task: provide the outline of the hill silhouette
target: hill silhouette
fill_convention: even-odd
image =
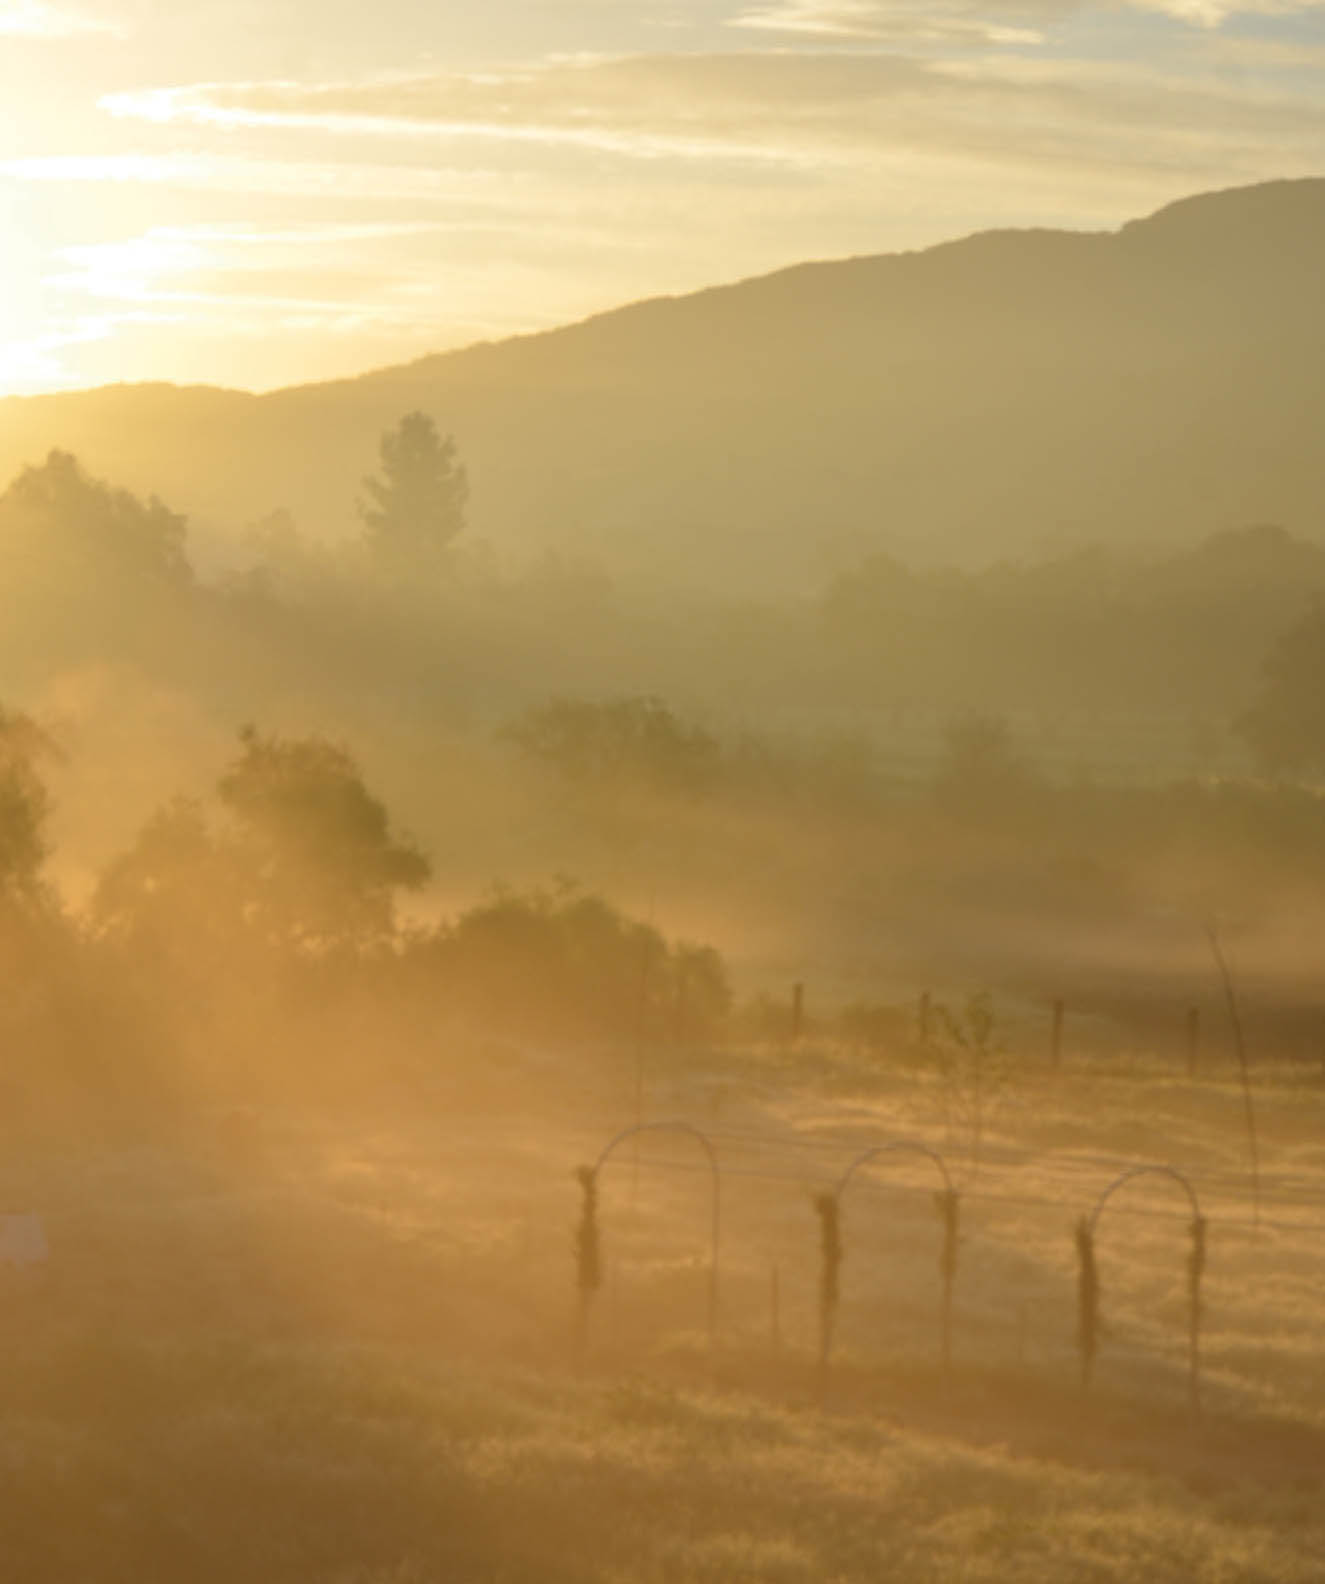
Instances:
[[[915,253],[806,264],[729,286],[631,305],[555,331],[480,345],[346,380],[255,395],[206,387],[124,386],[0,401],[0,477],[60,446],[132,490],[156,493],[204,525],[235,529],[286,506],[307,533],[335,537],[349,530],[362,476],[373,469],[379,433],[412,408],[426,409],[454,437],[473,481],[472,532],[512,557],[552,549],[588,556],[617,574],[751,591],[796,588],[873,551],[974,562],[1086,542],[1173,544],[1250,522],[1275,521],[1312,536],[1325,531],[1325,178],[1273,183],[1187,199],[1108,234],[999,230]]]

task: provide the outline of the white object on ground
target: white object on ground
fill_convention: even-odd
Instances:
[[[0,1215],[0,1263],[22,1266],[47,1263],[49,1257],[49,1246],[41,1217],[36,1213]]]

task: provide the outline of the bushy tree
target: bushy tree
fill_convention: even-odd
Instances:
[[[7,675],[24,685],[38,688],[55,667],[114,661],[177,668],[195,626],[197,599],[185,550],[186,521],[153,498],[147,501],[90,477],[70,454],[54,451],[41,466],[26,467],[0,497],[0,584],[6,595],[5,623],[0,631],[0,653]]]
[[[0,498],[0,545],[18,551],[26,568],[52,582],[80,581],[88,577],[179,585],[190,582],[191,572],[186,553],[186,521],[152,496],[145,503],[129,492],[89,477],[73,455],[54,449],[43,464],[25,468]]]
[[[149,817],[131,846],[111,862],[101,877],[94,900],[94,915],[101,928],[139,949],[182,949],[198,962],[230,949],[245,920],[245,899],[233,853],[217,835],[201,802],[182,797],[173,799]]]
[[[1019,807],[1040,788],[1036,775],[1016,751],[1010,729],[1000,717],[978,714],[968,714],[950,725],[946,733],[944,752],[935,770],[934,791],[940,803],[958,812],[978,814],[1002,814]]]
[[[236,853],[252,888],[251,912],[274,937],[299,946],[363,945],[385,937],[393,928],[395,891],[422,886],[431,871],[425,857],[412,843],[393,834],[385,805],[367,789],[352,755],[343,747],[320,738],[282,739],[247,727],[240,733],[241,753],[217,786],[222,803],[234,819]]]
[[[1237,730],[1249,744],[1261,765],[1270,773],[1320,773],[1325,770],[1325,606],[1317,603],[1310,612],[1278,638],[1264,661],[1258,693],[1252,705],[1234,722]]]
[[[152,816],[131,848],[106,870],[96,896],[96,913],[105,929],[120,940],[161,953],[214,962],[233,956],[235,949],[304,954],[369,947],[388,939],[394,928],[394,897],[399,890],[417,887],[427,879],[430,867],[419,849],[392,831],[386,807],[367,788],[348,750],[318,737],[285,739],[245,728],[240,737],[240,753],[218,782],[218,794],[226,819],[213,820],[195,800],[177,799]]]
[[[659,698],[633,696],[596,701],[557,699],[531,710],[505,730],[505,736],[531,757],[576,780],[599,783],[629,779],[673,789],[696,789],[714,777],[721,759],[718,742],[703,729],[682,723]]]
[[[46,831],[50,810],[50,798],[37,766],[40,758],[55,752],[49,739],[27,716],[0,708],[0,896],[8,900],[34,900],[39,890],[41,869],[48,854]]]
[[[380,474],[363,479],[364,497],[358,510],[367,530],[367,547],[379,569],[393,577],[433,576],[448,566],[451,547],[465,527],[469,488],[466,470],[458,461],[454,439],[440,435],[432,418],[419,410],[405,415],[396,427],[383,435],[380,444]]]
[[[723,961],[713,948],[667,942],[653,926],[630,918],[601,898],[583,893],[568,883],[546,891],[499,894],[469,910],[420,948],[431,990],[441,992],[450,1005],[484,1026],[535,1038],[613,1038],[696,1039],[711,1036],[728,1012],[731,997]]]

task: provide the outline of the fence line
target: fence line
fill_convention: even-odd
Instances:
[[[835,1139],[809,1139],[745,1131],[708,1128],[708,1136],[716,1142],[747,1143],[806,1151],[846,1153],[858,1147],[856,1141]],[[1127,1157],[1099,1154],[1074,1153],[1069,1156],[1050,1154],[1033,1157],[1034,1164],[1042,1169],[1051,1165],[1063,1169],[1079,1166],[1091,1166],[1114,1172],[1124,1169],[1133,1162]],[[1277,1195],[1325,1204],[1325,1188],[1302,1183],[1298,1186],[1291,1180],[1275,1188],[1263,1187],[1263,1197]],[[1200,1175],[1206,1182],[1224,1180],[1240,1187],[1242,1174],[1231,1168],[1207,1168],[1188,1162],[1182,1167],[1190,1174]],[[997,1164],[1001,1153],[1004,1165],[1018,1165],[1025,1157],[1019,1152],[1000,1151],[998,1145],[982,1144],[981,1157],[985,1166]]]
[[[1020,1195],[968,1188],[962,1191],[963,1200],[1014,1205],[1029,1208],[1056,1208],[1070,1215],[1070,1210],[1061,1196],[1039,1195]],[[1217,1220],[1220,1227],[1254,1229],[1258,1225],[1263,1228],[1288,1232],[1325,1232],[1325,1226],[1306,1221],[1272,1221],[1262,1217],[1259,1223],[1247,1218],[1220,1215]],[[726,1165],[722,1169],[724,1179],[745,1178],[794,1183],[807,1189],[815,1186],[815,1179],[799,1173]],[[1168,1211],[1126,1203],[1115,1208],[1117,1214],[1164,1220],[1186,1220],[1181,1211]],[[656,1169],[688,1173],[707,1171],[706,1165],[653,1157],[641,1157],[641,1165]],[[900,1191],[932,1197],[932,1191],[915,1185],[895,1182],[887,1185],[866,1180],[859,1186],[867,1193],[894,1194]]]
[[[300,1185],[263,1186],[256,1188],[229,1188],[217,1192],[127,1200],[116,1203],[98,1197],[95,1203],[42,1208],[43,1219],[55,1224],[94,1215],[158,1211],[166,1201],[174,1209],[264,1200],[302,1199],[311,1204],[347,1205],[349,1201]],[[1035,1208],[1055,1208],[1071,1213],[1064,1195],[1016,1193],[969,1185],[962,1190],[965,1201]],[[833,1174],[825,1165],[822,1179],[807,1172],[726,1164],[722,1166],[723,1177],[794,1183],[807,1189],[823,1185]],[[1209,1197],[1213,1188],[1215,1199],[1245,1193],[1247,1186],[1229,1173],[1207,1173],[1189,1166],[1187,1173],[1200,1181]],[[1305,1217],[1325,1201],[1325,1192],[1305,1188],[1300,1194],[1284,1188],[1262,1193],[1262,1197],[1300,1206]],[[1272,1219],[1262,1216],[1260,1226],[1271,1231],[1325,1233],[1325,1221]],[[690,1173],[710,1171],[707,1163],[678,1161],[656,1156],[641,1156],[640,1164],[659,1170]],[[707,1135],[716,1145],[734,1137],[775,1150],[795,1142],[772,1135],[744,1134],[730,1135],[709,1131]],[[1172,1219],[1180,1213],[1128,1203],[1118,1207],[1118,1213],[1144,1218]],[[865,1193],[928,1192],[921,1187],[895,1181],[886,1187],[866,1180],[859,1185]],[[1219,1214],[1220,1227],[1253,1231],[1256,1224],[1251,1217]],[[1137,1163],[1120,1157],[1080,1157],[1084,1162],[1118,1170]],[[814,1148],[847,1157],[857,1148],[852,1143],[815,1142]],[[576,1128],[565,1132],[569,1151],[571,1142],[600,1136],[590,1130]],[[1037,1158],[1036,1166],[1054,1164],[1053,1156]],[[1082,1199],[1090,1199],[1089,1185],[1082,1180]]]

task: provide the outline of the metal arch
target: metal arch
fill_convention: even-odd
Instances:
[[[838,1206],[855,1173],[875,1159],[885,1155],[907,1152],[923,1156],[935,1166],[942,1180],[943,1188],[938,1200],[945,1227],[943,1251],[940,1258],[942,1285],[941,1314],[941,1354],[945,1372],[950,1370],[953,1292],[956,1264],[958,1197],[945,1161],[938,1152],[914,1140],[898,1139],[868,1149],[848,1165],[832,1191],[833,1202]],[[826,1373],[829,1338],[826,1320],[822,1353],[822,1369]]]
[[[1200,1283],[1205,1261],[1205,1237],[1207,1222],[1201,1211],[1195,1188],[1185,1174],[1169,1164],[1148,1164],[1127,1169],[1107,1186],[1098,1199],[1086,1223],[1085,1232],[1088,1244],[1092,1246],[1098,1223],[1106,1206],[1115,1193],[1138,1177],[1149,1175],[1163,1176],[1177,1183],[1186,1195],[1192,1216],[1189,1228],[1192,1239],[1192,1251],[1189,1257],[1188,1274],[1188,1350],[1189,1394],[1193,1412],[1199,1415],[1201,1408],[1200,1379],[1200,1324],[1201,1314]],[[1089,1381],[1089,1361],[1083,1363],[1083,1381]]]
[[[718,1300],[718,1278],[721,1223],[721,1174],[716,1153],[710,1140],[701,1130],[684,1121],[660,1121],[629,1126],[610,1139],[600,1153],[592,1169],[595,1179],[617,1147],[630,1138],[639,1134],[658,1131],[680,1132],[694,1138],[702,1147],[710,1167],[712,1187],[711,1202],[711,1247],[708,1289],[708,1325],[710,1349],[716,1347]]]
[[[909,1140],[894,1140],[867,1150],[850,1163],[838,1181],[833,1191],[835,1196],[840,1199],[854,1174],[874,1159],[883,1155],[903,1151],[908,1151],[922,1155],[935,1165],[943,1179],[944,1191],[950,1194],[953,1190],[951,1176],[942,1158],[937,1152],[922,1144]]]
[[[629,1138],[640,1133],[656,1131],[679,1131],[694,1137],[701,1145],[705,1152],[716,1183],[719,1173],[716,1154],[710,1141],[703,1132],[689,1123],[682,1121],[660,1121],[629,1126],[613,1137],[601,1151],[593,1168],[595,1175],[601,1169],[618,1146]]]
[[[1093,1236],[1103,1211],[1114,1194],[1135,1178],[1147,1175],[1158,1175],[1167,1177],[1174,1181],[1184,1190],[1191,1208],[1194,1222],[1203,1220],[1197,1195],[1189,1179],[1175,1167],[1165,1164],[1151,1164],[1129,1168],[1108,1185],[1095,1204],[1088,1221],[1090,1231]]]

